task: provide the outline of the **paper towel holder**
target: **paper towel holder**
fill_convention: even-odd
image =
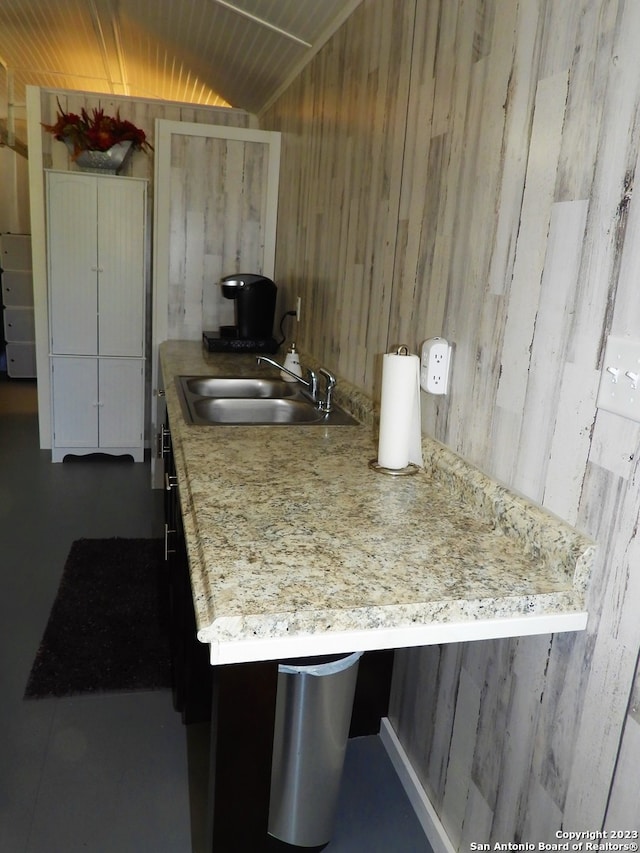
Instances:
[[[398,469],[390,468],[381,465],[376,458],[369,460],[369,467],[376,472],[391,476],[409,476],[414,475],[422,469],[416,464],[411,462],[406,466]],[[407,356],[411,355],[408,345],[398,345],[390,350],[390,353],[394,355]]]

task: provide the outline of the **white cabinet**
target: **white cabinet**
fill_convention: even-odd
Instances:
[[[36,378],[34,305],[31,263],[31,237],[27,235],[3,234],[0,237],[0,257],[4,338],[6,345],[7,374],[13,378]]]
[[[52,360],[52,384],[54,389],[53,426],[55,437],[52,461],[61,461],[67,453],[96,452],[130,453],[138,459],[143,427],[144,368],[141,359],[98,358],[54,356]]]
[[[50,342],[52,391],[53,461],[61,461],[65,455],[98,452],[132,455],[135,461],[142,461],[144,453],[144,383],[146,182],[134,179],[65,172],[47,172],[47,194]]]

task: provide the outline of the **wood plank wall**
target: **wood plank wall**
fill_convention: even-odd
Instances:
[[[171,196],[169,200],[171,228],[169,260],[168,338],[200,341],[203,331],[213,331],[217,337],[221,325],[235,325],[234,301],[224,298],[219,282],[222,276],[240,272],[264,273],[265,235],[269,148],[265,143],[202,137],[175,134],[171,144]]]
[[[494,476],[538,501],[598,539],[600,550],[589,598],[589,629],[580,633],[409,650],[396,655],[391,720],[456,848],[465,850],[470,842],[554,841],[556,830],[640,829],[638,689],[634,676],[640,646],[638,513],[640,509],[639,426],[595,407],[604,344],[609,333],[640,338],[637,274],[640,249],[640,207],[633,197],[640,138],[640,3],[618,0],[366,0],[261,120],[261,127],[284,133],[276,280],[291,296],[302,295],[301,344],[341,376],[377,395],[381,354],[398,341],[415,349],[426,336],[443,335],[456,345],[450,395],[444,399],[423,396],[423,428]]]
[[[300,334],[306,348],[329,365],[340,365],[342,373],[364,389],[371,389],[376,381],[378,356],[386,351],[390,316],[410,66],[406,60],[410,56],[413,33],[413,2],[378,3],[372,14],[356,15],[362,26],[350,24],[324,47],[319,59],[304,71],[261,124],[262,129],[283,131],[287,137],[283,139],[276,260],[278,287],[286,289],[294,309],[296,295],[302,295]]]

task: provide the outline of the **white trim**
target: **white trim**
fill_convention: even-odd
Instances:
[[[565,632],[586,629],[588,613],[574,612],[498,618],[457,622],[437,622],[387,628],[367,629],[306,635],[293,632],[286,636],[225,640],[211,640],[211,627],[199,630],[198,639],[204,643],[210,643],[210,661],[212,665],[281,659],[337,653],[424,646],[437,644]]]
[[[268,131],[230,126],[199,123],[156,118],[156,134],[159,127],[165,133],[165,140],[172,135],[198,136],[209,138],[221,138],[239,141],[260,142],[266,144],[271,144],[279,141],[281,134],[276,131]]]
[[[42,142],[41,88],[27,85],[26,91],[28,148],[29,152],[28,160],[33,283],[34,291],[34,305],[39,432],[41,449],[51,449],[51,397],[49,367],[49,332],[45,202]]]
[[[456,849],[449,838],[442,823],[439,818],[436,810],[429,799],[417,775],[388,718],[383,718],[381,722],[380,739],[392,763],[398,777],[431,846],[435,853],[455,853]]]
[[[291,32],[275,25],[265,19],[240,8],[227,0],[212,0],[212,2],[217,4],[232,12],[288,39],[292,40],[298,44],[308,48],[313,47],[310,43]]]

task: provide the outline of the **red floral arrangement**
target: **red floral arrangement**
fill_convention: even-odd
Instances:
[[[93,108],[90,115],[83,107],[80,115],[64,112],[58,102],[59,111],[55,124],[51,125],[43,124],[44,129],[53,134],[55,138],[72,146],[74,159],[85,150],[106,151],[116,144],[128,141],[132,142],[132,149],[150,151],[152,147],[147,140],[145,132],[127,120],[121,119],[118,111],[114,117],[105,115],[102,108]]]

